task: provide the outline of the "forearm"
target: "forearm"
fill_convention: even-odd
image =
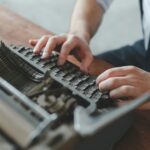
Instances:
[[[100,4],[97,3],[96,0],[77,0],[76,5],[74,9],[73,15],[72,16],[70,28],[70,32],[73,33],[77,34],[77,35],[82,37],[89,42],[91,38],[92,38],[96,31],[102,19],[102,17],[104,13],[104,11]]]

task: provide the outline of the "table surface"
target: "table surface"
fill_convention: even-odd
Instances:
[[[11,43],[29,45],[27,41],[31,38],[38,38],[45,34],[51,34],[51,32],[29,21],[22,17],[21,17],[8,9],[2,6],[0,6],[0,40],[2,40],[8,43]],[[137,110],[136,109],[136,114],[135,121],[133,125],[128,131],[124,137],[117,143],[114,149],[115,150],[149,150],[150,148],[150,103],[147,103],[147,104]],[[91,73],[93,74],[97,74],[113,66],[101,60],[97,60],[95,59],[91,67]],[[99,66],[103,66],[104,67],[99,67]]]

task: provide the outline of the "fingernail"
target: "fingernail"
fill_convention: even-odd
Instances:
[[[99,77],[99,75],[96,79],[96,83],[98,83]]]
[[[96,83],[98,86],[98,76],[96,79]]]
[[[35,53],[37,53],[35,48],[34,50],[33,48],[33,53],[37,54]]]
[[[47,57],[47,53],[43,53],[41,58],[46,58]]]

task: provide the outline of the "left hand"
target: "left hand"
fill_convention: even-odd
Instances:
[[[142,95],[147,92],[150,92],[150,73],[143,70],[134,66],[125,66],[121,67],[118,67],[109,69],[104,72],[98,76],[96,82],[98,86],[100,91],[109,91],[110,93],[110,97],[114,99],[120,99],[124,98],[129,99],[133,99]]]

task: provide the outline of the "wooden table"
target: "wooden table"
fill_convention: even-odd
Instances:
[[[2,6],[0,6],[0,40],[2,40],[8,43],[11,43],[28,45],[28,40],[31,38],[38,38],[45,34],[52,34],[48,30],[44,29],[39,26],[34,24],[27,20],[17,15],[11,11]],[[136,111],[136,116],[134,125],[133,125],[122,139],[116,145],[114,149],[117,150],[150,150],[150,102],[137,110]],[[98,74],[103,71],[107,69],[112,67],[113,66],[101,60],[97,60],[95,59],[90,70],[92,74]]]

